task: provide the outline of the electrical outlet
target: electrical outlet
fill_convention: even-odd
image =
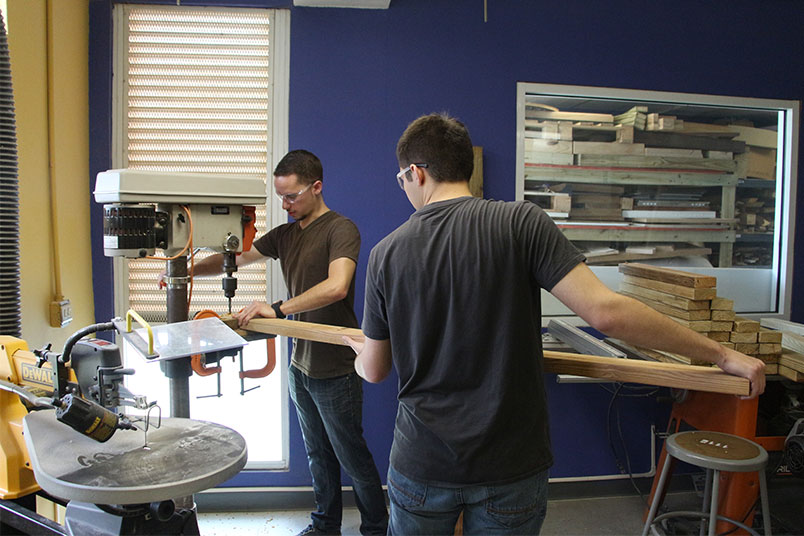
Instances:
[[[50,305],[50,325],[53,327],[64,327],[72,321],[72,313],[71,304],[69,299],[65,299],[58,301],[52,301]]]

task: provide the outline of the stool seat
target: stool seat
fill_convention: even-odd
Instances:
[[[766,466],[768,459],[767,450],[752,441],[730,434],[706,431],[688,431],[674,434],[667,439],[665,446],[668,453],[677,459],[703,468],[734,472],[758,471]]]
[[[754,535],[758,533],[741,522],[717,514],[720,471],[731,472],[758,472],[765,536],[771,535],[766,479],[764,471],[768,461],[767,451],[761,446],[750,440],[730,434],[707,431],[686,431],[676,433],[668,437],[665,443],[665,448],[668,458],[664,464],[642,535],[645,536],[650,532],[657,534],[655,525],[665,519],[675,517],[690,517],[708,520],[708,535],[714,536],[717,520],[726,521]],[[707,475],[702,510],[697,512],[687,511],[670,512],[656,517],[658,509],[671,466],[672,458],[706,469]],[[705,524],[701,523],[700,536],[704,534]]]

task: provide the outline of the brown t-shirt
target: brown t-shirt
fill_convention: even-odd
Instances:
[[[298,222],[287,223],[276,227],[254,242],[254,246],[262,255],[279,260],[287,287],[291,297],[299,295],[328,278],[329,264],[334,260],[345,257],[357,262],[360,248],[360,234],[355,224],[351,220],[329,210],[303,229]],[[295,339],[291,363],[310,377],[321,379],[335,377],[354,372],[355,352],[349,347]],[[353,276],[347,295],[344,299],[318,309],[292,315],[297,320],[355,328],[359,326],[354,310],[355,281]]]

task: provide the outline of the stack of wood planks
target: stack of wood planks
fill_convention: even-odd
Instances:
[[[759,321],[763,328],[769,328],[774,330],[781,335],[781,339],[782,353],[779,360],[778,374],[797,382],[804,382],[804,325],[797,323],[775,318],[764,318]]]
[[[774,200],[752,192],[742,195],[744,181],[752,177],[775,179],[776,131],[731,124],[700,123],[657,113],[658,108],[647,103],[623,108],[616,113],[571,112],[546,109],[537,102],[526,102],[524,124],[524,199],[540,203],[557,220],[556,224],[573,240],[599,240],[623,255],[628,244],[635,243],[652,245],[674,241],[681,253],[657,252],[652,258],[691,255],[710,256],[712,251],[687,251],[707,243],[719,243],[717,266],[764,265],[765,253],[772,250],[766,243],[754,239],[748,246],[736,245],[736,230],[762,232],[772,231],[775,209]],[[568,183],[572,185],[591,184],[620,188],[623,192],[589,197],[579,189],[567,198],[552,198],[544,192],[555,191],[554,185]],[[677,195],[682,187],[689,191],[712,193],[713,199],[702,206],[683,199],[669,204],[668,196]],[[595,263],[612,265],[634,257],[599,259]],[[734,247],[742,248],[738,256],[734,254]],[[642,199],[636,196],[637,190],[644,194]]]
[[[735,315],[733,300],[717,296],[716,277],[638,263],[619,264],[619,271],[624,275],[618,292],[636,299],[669,317],[673,320],[722,344],[743,353],[757,357],[766,363],[766,373],[776,374],[782,350],[782,333],[761,327],[760,322]],[[676,354],[648,349],[639,349],[649,356],[661,361],[685,363],[695,365],[711,366],[710,362],[700,361]]]

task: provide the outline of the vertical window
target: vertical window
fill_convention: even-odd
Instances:
[[[683,267],[718,277],[718,291],[733,299],[735,310],[740,313],[789,314],[791,298],[793,212],[799,105],[793,101],[542,84],[518,83],[517,171],[516,198],[540,204],[568,238],[586,253],[588,263],[602,281],[617,291],[620,281],[617,265],[628,261]],[[548,295],[545,300],[545,314],[568,314],[565,307]]]
[[[288,12],[275,10],[162,6],[119,5],[115,7],[115,39],[113,167],[159,171],[235,175],[265,181],[273,167],[275,151],[282,154],[286,147],[286,104],[275,104],[287,85],[287,48]],[[216,421],[237,429],[249,441],[250,467],[279,467],[287,465],[286,410],[284,370],[280,364],[268,378],[240,380],[237,376],[240,364],[224,360],[220,386],[214,377],[191,378],[191,416]],[[115,293],[117,313],[132,307],[151,323],[166,321],[166,292],[157,288],[157,276],[165,267],[164,261],[115,259],[115,278],[119,283]],[[280,288],[271,264],[257,263],[237,270],[238,288],[232,303],[233,312],[255,300],[265,300]],[[189,316],[208,308],[220,314],[228,312],[228,303],[222,292],[220,277],[193,280]],[[139,362],[131,384],[144,383],[148,397],[161,372],[158,367]],[[258,341],[244,348],[244,369],[261,368],[265,361],[266,342]],[[238,423],[237,415],[248,415],[247,407],[276,408],[275,414],[262,417],[259,426],[245,417]],[[258,207],[256,224],[259,237],[271,222],[271,199],[266,206]],[[198,251],[195,257],[198,261],[211,253]],[[163,391],[161,404],[167,404],[167,390]],[[258,385],[259,389],[240,393]],[[214,396],[221,389],[223,397]]]

